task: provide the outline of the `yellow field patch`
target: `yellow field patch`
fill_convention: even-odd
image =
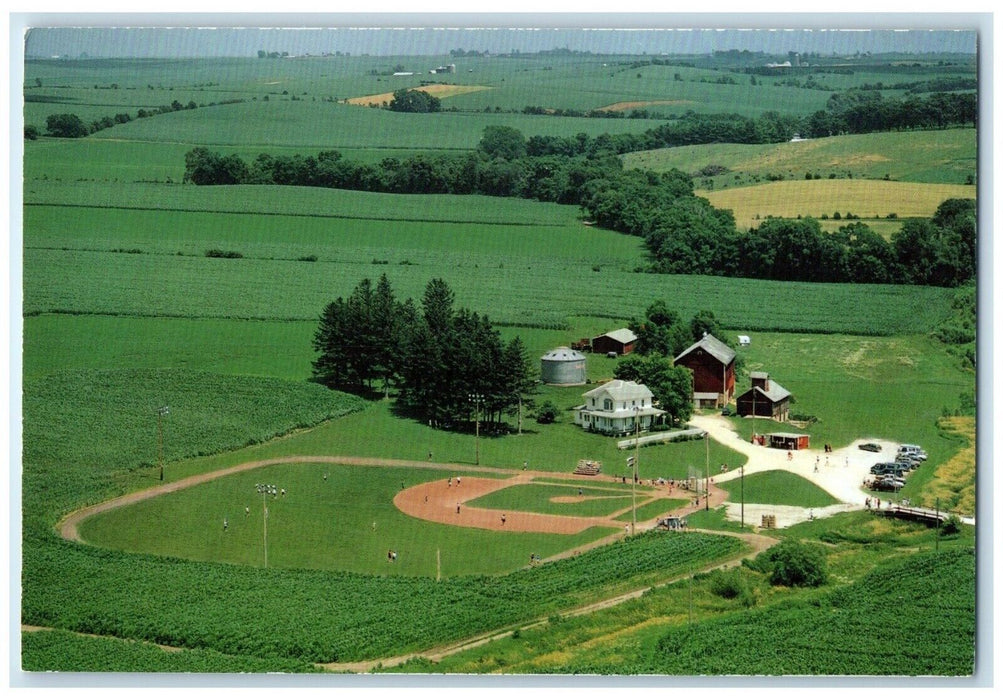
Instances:
[[[745,229],[758,226],[761,220],[769,216],[792,218],[799,216],[821,218],[824,214],[831,219],[837,211],[842,218],[849,212],[861,218],[885,217],[892,212],[899,218],[912,217],[930,217],[944,200],[952,198],[976,198],[975,185],[959,185],[863,180],[834,179],[828,180],[780,181],[753,186],[714,191],[697,191],[698,195],[707,198],[714,207],[733,210],[738,228]]]
[[[642,108],[650,106],[660,106],[691,105],[696,103],[691,100],[655,100],[653,101],[630,101],[620,102],[598,108],[598,111],[609,111],[616,112]]]
[[[939,498],[941,508],[970,514],[975,512],[975,469],[976,463],[975,440],[975,418],[970,416],[942,417],[938,422],[939,427],[946,432],[961,436],[967,443],[953,457],[939,466],[930,482],[925,485],[921,504],[928,507],[934,507]]]
[[[492,89],[488,86],[435,84],[414,88],[441,99],[474,92]],[[390,102],[393,98],[393,91],[372,95],[349,98],[345,100],[345,103],[364,106],[380,105]]]

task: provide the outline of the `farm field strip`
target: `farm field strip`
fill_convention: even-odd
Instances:
[[[316,319],[323,306],[338,296],[347,296],[362,277],[376,278],[385,271],[399,298],[420,298],[427,281],[436,277],[448,278],[459,304],[490,316],[494,322],[509,325],[566,328],[568,317],[621,319],[641,314],[651,299],[680,299],[679,313],[685,317],[711,307],[722,325],[734,329],[887,335],[926,332],[947,316],[952,292],[946,289],[884,285],[828,285],[690,276],[664,276],[605,269],[596,272],[568,261],[534,259],[526,264],[478,265],[477,258],[453,256],[440,263],[434,253],[419,264],[373,265],[367,253],[355,262],[309,263],[292,260],[226,260],[180,256],[131,255],[100,252],[25,249],[24,314],[79,313],[144,316],[304,320]],[[197,280],[213,279],[212,288],[199,284]],[[593,295],[597,286],[605,291],[600,297]],[[313,253],[311,246],[304,246],[301,254]],[[550,300],[544,309],[539,303],[542,298]]]
[[[621,156],[625,169],[638,168],[662,172],[675,168],[688,173],[697,173],[708,166],[720,166],[728,169],[724,174],[713,176],[716,189],[747,185],[756,180],[781,175],[788,180],[803,180],[807,171],[817,178],[828,179],[831,174],[844,179],[849,172],[856,179],[881,180],[887,176],[892,180],[934,184],[963,183],[976,172],[977,141],[975,129],[950,129],[944,130],[847,135],[776,144],[713,144],[668,148],[630,153]]]
[[[951,198],[974,199],[977,193],[974,185],[954,185],[877,181],[845,180],[800,180],[777,182],[723,190],[697,192],[717,208],[733,210],[738,228],[756,227],[761,219],[771,216],[793,218],[801,216],[830,217],[839,212],[844,219],[847,212],[864,217],[886,217],[892,213],[898,218],[931,217],[942,202]]]

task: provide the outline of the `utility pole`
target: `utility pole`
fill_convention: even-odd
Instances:
[[[939,553],[939,543],[940,525],[941,525],[940,521],[939,496],[936,500],[936,522],[935,551]]]
[[[163,446],[163,433],[162,420],[164,416],[169,415],[169,407],[165,405],[157,409],[158,423],[158,451],[159,473],[159,480],[164,481]]]
[[[740,481],[741,503],[741,529],[745,530],[744,529],[744,464],[740,469]]]
[[[640,408],[635,406],[635,454],[633,475],[632,484],[632,534],[634,534],[636,527],[636,486],[638,478],[639,468],[639,431],[640,425],[639,416]]]
[[[474,404],[475,410],[475,464],[479,466],[479,429],[480,407],[484,400],[484,395],[477,393],[468,394],[468,401]]]
[[[705,432],[706,460],[706,471],[705,494],[705,511],[709,511],[709,494],[710,480],[709,457],[709,433]]]

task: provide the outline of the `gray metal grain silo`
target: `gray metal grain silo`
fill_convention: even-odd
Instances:
[[[586,356],[581,352],[562,346],[547,353],[541,357],[541,379],[544,384],[565,385],[584,385],[586,381]]]

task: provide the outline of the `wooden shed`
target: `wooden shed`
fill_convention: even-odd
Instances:
[[[631,353],[634,349],[637,339],[636,334],[628,328],[621,328],[596,337],[592,339],[592,352],[605,354],[614,353],[618,356]]]
[[[675,364],[689,368],[693,375],[694,402],[705,407],[709,402],[707,396],[711,394],[716,395],[715,406],[724,406],[729,403],[734,394],[735,380],[735,351],[714,336],[707,334],[699,341],[695,343],[678,355],[674,360]]]
[[[788,419],[791,393],[774,380],[765,372],[752,372],[750,376],[753,387],[736,398],[738,416],[744,416],[752,415],[769,418],[782,422]]]

